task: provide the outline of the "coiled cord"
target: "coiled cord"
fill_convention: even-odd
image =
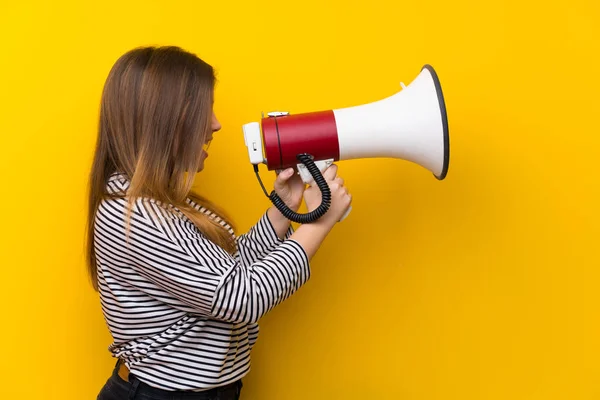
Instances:
[[[274,205],[285,217],[291,221],[303,224],[314,222],[323,216],[328,210],[331,204],[331,194],[330,189],[321,172],[314,162],[311,156],[307,154],[298,154],[297,158],[300,163],[304,164],[310,173],[321,192],[322,198],[321,204],[314,210],[308,213],[303,214],[295,212],[289,208],[277,194],[274,190],[268,195],[258,174],[258,167],[256,164],[254,167],[257,177],[265,193]]]

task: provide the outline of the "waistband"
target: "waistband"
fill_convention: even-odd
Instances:
[[[122,360],[118,360],[113,371],[113,377],[120,385],[125,385],[130,392],[130,396],[137,394],[144,394],[158,398],[163,397],[166,399],[171,399],[175,395],[179,398],[193,400],[205,400],[214,398],[216,394],[220,394],[219,398],[234,399],[238,399],[243,385],[241,379],[229,384],[203,391],[191,391],[179,390],[171,391],[153,387],[143,382],[130,372],[125,364]]]

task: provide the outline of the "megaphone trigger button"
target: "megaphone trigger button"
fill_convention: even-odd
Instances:
[[[289,112],[283,111],[273,111],[275,112],[270,112],[266,114],[270,117],[274,117],[285,116],[289,115]]]

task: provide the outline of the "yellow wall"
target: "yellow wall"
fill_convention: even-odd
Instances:
[[[93,147],[100,91],[109,67],[122,52],[143,44],[176,44],[196,52],[219,69],[216,110],[224,127],[213,144],[208,167],[197,183],[235,216],[241,229],[247,229],[268,205],[249,164],[240,125],[258,119],[261,111],[280,110],[299,112],[367,103],[397,92],[400,81],[409,82],[426,62],[438,70],[446,97],[451,129],[451,167],[447,180],[439,183],[426,170],[399,160],[366,160],[340,163],[340,169],[355,197],[351,217],[336,229],[313,262],[313,278],[301,291],[266,317],[250,375],[245,381],[244,399],[408,399],[412,400],[487,399],[596,399],[600,397],[600,349],[598,315],[600,294],[598,150],[599,142],[598,52],[600,7],[593,0],[547,1],[348,1],[160,1],[45,2],[1,0],[0,7],[0,163],[2,195],[0,304],[2,308],[0,398],[93,399],[114,364],[106,349],[110,341],[96,296],[87,283],[82,256],[86,179]],[[269,185],[273,176],[262,169],[262,175]],[[241,212],[246,204],[254,211]]]

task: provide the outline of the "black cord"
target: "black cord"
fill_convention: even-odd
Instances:
[[[274,205],[285,217],[291,221],[304,224],[316,221],[324,215],[329,209],[331,202],[331,193],[327,183],[310,155],[306,154],[299,154],[297,157],[298,161],[306,166],[321,191],[322,197],[321,204],[314,210],[308,213],[303,214],[297,213],[290,209],[279,197],[274,190],[268,194],[260,178],[258,171],[258,165],[254,164],[254,170],[265,195],[269,198]]]
[[[254,170],[258,180],[261,186],[263,191],[268,198],[269,196],[269,195],[266,190],[259,175],[258,166],[257,164],[253,164]]]

